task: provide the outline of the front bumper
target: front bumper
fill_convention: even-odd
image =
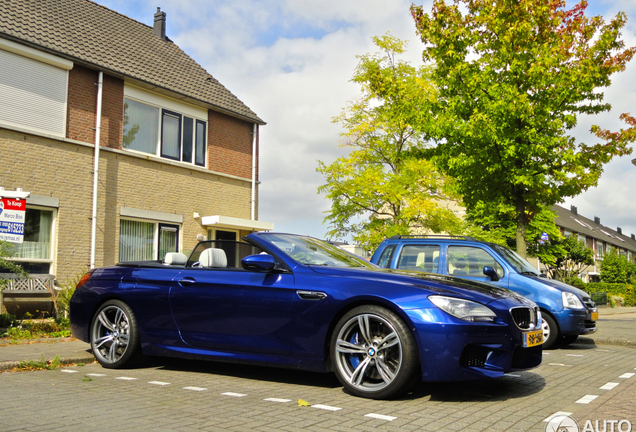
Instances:
[[[510,322],[499,320],[493,323],[467,322],[451,316],[439,309],[432,308],[407,311],[415,327],[415,333],[418,343],[423,381],[454,381],[498,377],[508,372],[531,369],[540,365],[542,358],[542,345],[528,348],[523,347],[523,331]]]
[[[562,311],[555,314],[560,331],[562,335],[585,335],[592,334],[597,332],[596,320],[598,313],[597,308],[586,308],[585,310],[565,309]]]

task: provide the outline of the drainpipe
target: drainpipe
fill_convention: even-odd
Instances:
[[[103,72],[100,70],[98,78],[98,85],[96,115],[94,162],[93,177],[93,194],[92,213],[91,244],[90,267],[91,269],[95,268],[96,231],[97,211],[97,204],[99,156],[100,147],[101,131],[102,94],[103,90]]]
[[[257,137],[258,127],[255,122],[253,125],[253,131],[252,154],[252,174],[251,197],[251,220],[255,220],[255,214],[256,192],[256,179],[257,157]]]

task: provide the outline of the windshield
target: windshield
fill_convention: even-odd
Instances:
[[[284,252],[299,264],[342,267],[375,267],[362,258],[347,252],[332,245],[327,242],[313,238],[286,234],[268,234],[261,235]]]
[[[522,274],[527,273],[531,273],[537,275],[539,274],[538,270],[527,261],[515,252],[507,248],[497,245],[492,245],[492,247],[504,257],[507,261],[518,273]]]

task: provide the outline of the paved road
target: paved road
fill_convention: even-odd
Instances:
[[[148,431],[180,430],[231,431],[357,430],[458,431],[545,431],[546,418],[558,412],[569,412],[576,420],[597,419],[629,419],[636,428],[636,413],[633,406],[636,389],[636,350],[628,347],[595,345],[586,343],[546,352],[542,366],[532,371],[514,374],[495,380],[418,386],[409,396],[393,401],[372,401],[346,395],[333,376],[303,372],[203,362],[162,360],[138,369],[126,370],[107,370],[96,364],[73,366],[51,371],[0,373],[0,430],[7,432],[55,430],[75,431],[114,430]],[[631,396],[631,405],[611,412],[611,400],[624,401]],[[311,406],[299,406],[298,399],[308,402]]]

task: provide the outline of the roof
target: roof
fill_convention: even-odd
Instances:
[[[133,78],[194,99],[209,105],[214,109],[261,124],[265,124],[256,114],[169,39],[163,40],[154,34],[153,28],[88,0],[0,0],[0,37],[41,49],[84,64],[93,65],[107,73]]]
[[[613,246],[633,251],[636,251],[636,241],[629,236],[624,234],[619,234],[617,230],[611,229],[585,217],[575,213],[555,204],[552,209],[557,215],[555,222],[557,226],[573,232],[603,241]]]

